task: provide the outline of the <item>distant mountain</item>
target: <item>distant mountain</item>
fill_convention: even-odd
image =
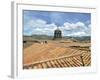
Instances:
[[[24,35],[24,39],[28,39],[35,40],[33,39],[44,40],[52,40],[53,38],[53,36],[43,35],[34,35],[28,36]]]
[[[67,36],[63,37],[66,39],[70,39],[74,41],[90,41],[91,40],[91,36],[76,36],[78,37],[74,36]]]
[[[33,40],[34,39],[46,40],[50,40],[54,37],[53,36],[43,35],[32,35]]]
[[[53,38],[53,36],[43,35],[37,35],[27,36],[25,34],[23,39],[26,40],[32,40],[36,39],[41,40],[52,40]],[[64,36],[63,39],[69,39],[73,41],[90,41],[91,40],[91,36],[82,36],[78,37],[72,36]]]

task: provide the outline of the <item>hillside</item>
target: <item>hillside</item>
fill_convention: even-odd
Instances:
[[[53,36],[43,35],[34,35],[30,36],[23,36],[23,39],[26,40],[52,40],[53,38]],[[66,40],[69,39],[73,41],[86,41],[90,42],[91,38],[90,36],[82,36],[78,37],[70,36],[64,36],[62,39]]]

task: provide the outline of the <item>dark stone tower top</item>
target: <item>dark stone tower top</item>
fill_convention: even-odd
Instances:
[[[60,29],[59,28],[58,26],[57,28],[54,32],[54,36],[53,39],[56,40],[62,39],[62,33]]]

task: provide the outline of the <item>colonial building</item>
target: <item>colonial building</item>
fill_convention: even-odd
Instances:
[[[62,33],[60,29],[59,28],[58,26],[57,28],[54,32],[54,35],[53,40],[58,40],[62,39]]]

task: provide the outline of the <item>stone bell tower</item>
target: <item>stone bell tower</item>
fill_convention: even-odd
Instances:
[[[62,33],[60,29],[59,28],[58,26],[57,28],[54,32],[54,35],[53,40],[58,40],[62,39]]]

